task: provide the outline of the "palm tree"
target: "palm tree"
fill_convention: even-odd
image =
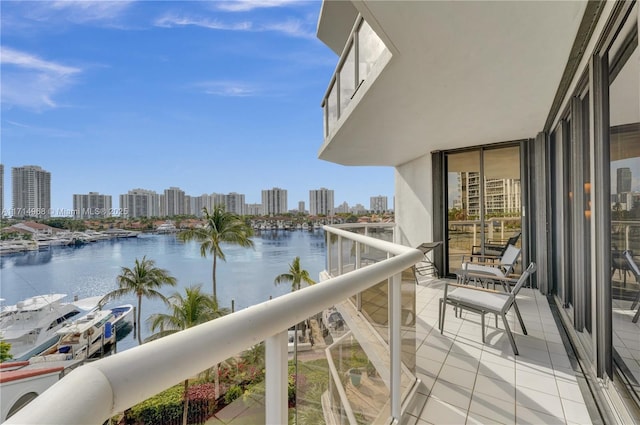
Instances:
[[[292,286],[291,290],[292,292],[300,289],[300,286],[302,282],[312,285],[316,283],[313,279],[311,279],[307,270],[301,269],[300,264],[300,257],[295,257],[292,264],[289,265],[289,272],[278,275],[274,280],[274,284],[278,285],[279,284],[285,282],[291,282]]]
[[[158,298],[166,302],[166,297],[157,290],[164,285],[175,286],[177,282],[175,278],[169,274],[167,270],[156,267],[154,260],[146,259],[145,255],[141,261],[136,258],[134,268],[122,267],[121,274],[116,278],[120,287],[105,295],[100,302],[100,305],[104,305],[107,301],[131,294],[135,294],[138,299],[137,316],[136,320],[137,326],[139,344],[142,344],[141,331],[141,307],[142,297],[151,298]]]
[[[186,297],[177,292],[170,296],[168,300],[171,310],[171,314],[158,313],[150,316],[148,320],[151,326],[152,331],[161,330],[145,340],[147,341],[154,340],[162,337],[206,322],[217,318],[229,313],[228,309],[219,307],[215,297],[201,292],[201,284],[184,289]],[[187,425],[188,407],[188,397],[189,379],[184,380],[184,392],[183,425]]]
[[[206,257],[209,252],[213,257],[212,279],[213,283],[213,295],[217,300],[216,273],[217,259],[226,260],[220,244],[224,242],[238,245],[242,247],[253,247],[253,242],[250,238],[253,233],[251,227],[244,222],[236,215],[225,211],[224,207],[220,206],[215,206],[212,211],[203,207],[203,217],[206,221],[204,228],[195,228],[186,230],[179,233],[178,236],[183,242],[194,240],[200,243],[200,252],[202,257]]]

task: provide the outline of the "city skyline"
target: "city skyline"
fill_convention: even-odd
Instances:
[[[308,189],[332,186],[337,202],[368,204],[368,196],[377,192],[393,197],[394,169],[379,167],[349,168],[317,159],[317,148],[323,138],[321,101],[339,57],[314,37],[321,2],[119,2],[70,2],[4,3],[1,19],[2,53],[2,110],[0,159],[7,169],[35,163],[52,173],[51,200],[52,209],[72,209],[72,194],[95,192],[114,195],[114,207],[119,206],[117,196],[136,186],[159,192],[174,185],[191,194],[240,192],[247,194],[246,203],[260,203],[260,191],[267,186],[288,188],[288,209],[295,209],[299,201],[308,201]],[[4,190],[3,207],[11,207],[10,191]],[[10,175],[4,178],[5,187],[11,187]]]

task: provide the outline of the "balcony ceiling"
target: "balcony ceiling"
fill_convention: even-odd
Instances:
[[[379,1],[353,3],[390,48],[394,56],[375,82],[367,81],[360,89],[366,91],[357,106],[341,118],[339,130],[322,146],[319,155],[321,159],[347,165],[382,165],[397,166],[433,151],[534,137],[543,129],[586,6],[585,2],[554,1],[516,2],[444,2]]]

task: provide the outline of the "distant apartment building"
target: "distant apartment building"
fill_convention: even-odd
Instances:
[[[522,207],[521,200],[522,197],[520,180],[509,178],[505,179],[489,178],[484,178],[484,214],[491,215],[518,214]],[[453,203],[453,207],[465,211],[468,217],[480,217],[480,189],[482,185],[479,172],[459,172],[457,176],[458,184],[458,197]]]
[[[617,171],[617,177],[616,186],[618,194],[631,192],[632,182],[632,174],[631,169],[627,167],[617,168],[616,173]]]
[[[87,194],[73,194],[73,218],[80,219],[93,219],[109,217],[111,216],[112,208],[112,195],[102,195],[97,192],[90,192]]]
[[[317,190],[309,190],[309,210],[310,214],[315,216],[320,215],[330,216],[334,215],[334,191],[325,188],[321,188]]]
[[[163,199],[164,210],[162,215],[172,217],[170,216],[185,215],[185,192],[177,187],[172,187],[164,190],[164,201]]]
[[[369,210],[372,212],[380,213],[388,211],[388,200],[387,196],[378,195],[376,196],[370,197],[370,206]]]
[[[305,202],[303,201],[299,201],[298,204],[298,212],[304,214],[306,212],[305,207]]]
[[[263,211],[262,204],[252,203],[254,204],[247,204],[246,207],[247,215],[254,216],[261,216],[263,215]]]
[[[338,214],[346,214],[350,212],[348,203],[346,201],[344,202],[335,208],[335,213]]]
[[[241,216],[247,215],[245,200],[245,195],[233,192],[225,196],[225,211]]]
[[[349,212],[355,215],[358,215],[365,214],[367,211],[364,205],[358,203],[358,204],[355,205],[349,208]]]
[[[125,194],[119,195],[120,204],[120,208],[128,213],[127,218],[152,217],[156,217],[161,216],[160,209],[160,195],[154,191],[142,189],[134,189]]]
[[[51,206],[51,173],[38,166],[28,165],[21,167],[12,167],[12,204],[14,217],[35,217],[42,218],[50,216]]]
[[[287,208],[287,190],[279,188],[274,188],[266,190],[262,190],[262,199],[263,215],[277,215],[287,213],[288,209]]]
[[[184,202],[184,214],[187,215],[193,215],[194,213],[192,209],[192,198],[190,195],[186,195],[185,193]]]
[[[5,215],[4,202],[4,168],[3,164],[0,164],[0,218],[4,217],[6,214]]]

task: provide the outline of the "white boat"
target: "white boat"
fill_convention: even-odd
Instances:
[[[58,338],[56,332],[62,328],[67,322],[96,307],[101,297],[92,297],[68,303],[61,302],[67,294],[50,294],[30,297],[14,305],[3,307],[0,313],[0,338],[11,344],[10,352],[14,360],[25,360],[51,346]]]
[[[116,340],[116,334],[114,324],[115,317],[111,310],[93,310],[85,316],[66,324],[56,332],[59,338],[57,343],[39,355],[31,358],[30,362],[72,360],[85,359],[100,355],[102,353],[107,351]]]
[[[160,225],[156,228],[156,232],[160,234],[174,233],[178,231],[178,230],[172,222],[168,221]]]
[[[115,307],[109,309],[114,316],[113,323],[114,328],[116,332],[128,326],[132,326],[133,322],[133,314],[132,316],[133,309],[133,305],[129,304],[119,306]]]

